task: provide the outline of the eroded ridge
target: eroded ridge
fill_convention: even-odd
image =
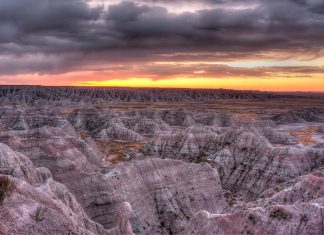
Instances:
[[[0,87],[0,130],[0,234],[203,234],[322,234],[324,230],[324,103],[321,95],[267,93],[242,91],[175,90],[60,88],[32,87]]]

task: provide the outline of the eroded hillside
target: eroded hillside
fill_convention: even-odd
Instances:
[[[24,87],[1,87],[0,94],[0,234],[200,234],[322,234],[324,230],[324,101],[321,95],[309,94],[282,94],[254,92],[188,90],[96,89]]]

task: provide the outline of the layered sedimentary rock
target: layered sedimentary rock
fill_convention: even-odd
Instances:
[[[221,186],[217,172],[207,164],[189,164],[178,161],[157,159],[148,159],[129,163],[121,163],[112,169],[108,169],[102,174],[92,174],[91,176],[81,177],[77,184],[66,182],[67,186],[72,189],[78,199],[84,207],[90,217],[107,228],[111,228],[113,224],[113,218],[114,212],[122,202],[127,201],[131,206],[134,212],[131,221],[133,231],[138,234],[167,234],[171,233],[176,234],[183,232],[187,225],[188,220],[197,212],[204,209],[218,213],[223,212],[227,205],[222,192]]]
[[[265,208],[261,207],[247,209],[236,212],[223,214],[211,214],[206,211],[202,211],[196,214],[191,220],[185,234],[193,234],[198,235],[203,234],[207,235],[222,234],[277,234],[284,235],[288,233],[293,234],[319,234],[323,233],[323,204],[314,203],[310,204],[298,204],[291,206],[286,206],[278,205]]]
[[[1,193],[0,212],[0,234],[82,234],[86,235],[93,234],[105,234],[109,235],[122,234],[132,234],[128,220],[131,210],[128,206],[120,207],[116,214],[116,218],[111,230],[106,230],[100,225],[91,221],[75,198],[65,186],[56,182],[52,179],[49,171],[45,168],[35,168],[30,160],[25,156],[15,152],[6,145],[0,144],[0,195]]]
[[[0,89],[0,186],[0,234],[146,234],[312,234],[323,234],[323,205],[324,183],[323,178],[324,148],[321,139],[323,110],[319,108],[288,110],[261,110],[258,104],[282,97],[268,93],[220,91],[156,90],[101,89],[35,88],[6,87]],[[232,112],[239,99],[252,99],[257,103],[257,110],[252,110],[243,118],[243,109]],[[222,102],[209,104],[205,100],[234,99],[229,107],[217,109]],[[289,133],[290,128],[301,127],[313,126],[296,133]],[[167,101],[171,104],[151,103],[143,105],[143,101]],[[311,139],[312,144],[304,145],[299,141],[303,138]],[[134,106],[123,107],[125,101],[135,101]],[[117,161],[110,161],[114,155],[121,157]],[[186,105],[177,102],[186,100]],[[256,115],[251,118],[250,112]]]
[[[320,168],[306,175],[301,176],[294,179],[275,186],[263,192],[259,199],[255,201],[250,203],[249,206],[266,206],[278,204],[283,205],[290,205],[304,203],[315,203],[323,201],[324,197],[324,168]]]
[[[270,189],[263,193],[262,199],[242,205],[228,213],[220,214],[212,214],[205,211],[200,211],[191,219],[185,234],[279,234],[287,234],[287,230],[291,234],[320,234],[324,232],[324,228],[323,224],[324,218],[324,178],[323,169],[319,169],[307,175],[299,177],[291,181],[289,181]]]
[[[103,89],[85,88],[70,88],[34,87],[9,86],[0,88],[0,98],[4,103],[17,102],[28,104],[57,103],[64,102],[62,103],[71,102],[75,103],[84,102],[90,102],[101,103],[109,101],[124,101],[129,102],[133,101],[138,102],[174,102],[197,101],[201,101],[223,99],[270,99],[282,97],[278,94],[268,92],[248,91],[240,91],[220,89],[221,90],[203,90],[181,89],[140,89],[118,88]]]
[[[272,147],[268,142],[251,132],[247,132],[242,129],[231,132],[221,138],[222,148],[218,153],[208,156],[218,170],[223,184],[224,188],[229,190],[235,194],[253,199],[257,197],[264,191],[273,186],[290,180],[299,176],[304,175],[310,172],[314,169],[321,166],[324,160],[324,153],[322,149],[302,149],[294,147]]]
[[[119,125],[112,125],[112,126],[106,129],[101,130],[100,132],[95,135],[95,138],[101,140],[120,140],[127,141],[138,142],[143,141],[143,137],[139,134],[131,130]]]
[[[313,122],[324,122],[324,110],[322,109],[301,109],[303,110],[298,110],[285,112],[274,116],[272,118],[276,123],[281,124],[294,123]]]

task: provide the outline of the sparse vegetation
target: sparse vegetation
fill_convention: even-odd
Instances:
[[[30,214],[30,217],[34,219],[37,222],[43,221],[45,217],[46,211],[47,213],[47,208],[42,206],[38,206],[34,212],[32,213],[34,214]]]
[[[277,208],[273,208],[270,212],[270,217],[273,218],[280,220],[286,220],[291,218],[292,217],[291,213],[283,208],[279,207],[275,207]]]
[[[307,222],[309,219],[307,215],[308,214],[302,214],[300,219],[302,223],[303,222]]]
[[[15,187],[15,186],[12,180],[7,176],[0,176],[0,204],[3,203],[4,199],[12,192]]]
[[[255,225],[257,222],[257,218],[254,214],[250,214],[249,213],[248,218],[251,222],[251,223]]]

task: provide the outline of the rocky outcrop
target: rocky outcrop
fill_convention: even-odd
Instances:
[[[309,174],[301,176],[287,182],[282,183],[270,188],[264,192],[262,194],[258,200],[250,203],[249,206],[251,207],[262,206],[262,207],[279,204],[282,205],[291,205],[301,203],[316,203],[317,201],[321,201],[324,197],[324,168],[319,169],[314,171]]]
[[[309,122],[324,122],[324,110],[322,109],[304,109],[302,110],[290,111],[279,114],[272,117],[272,120],[276,122],[278,124],[300,123]]]
[[[288,233],[293,234],[323,234],[323,209],[324,211],[323,204],[315,203],[310,204],[299,204],[292,206],[285,206],[279,205],[266,208],[259,207],[226,214],[211,214],[206,211],[202,211],[196,214],[191,220],[185,234],[193,234],[198,235],[203,234],[207,235],[222,234],[273,234],[284,235]]]
[[[131,210],[128,206],[116,211],[116,219],[114,225],[111,230],[107,230],[95,222],[91,221],[75,198],[65,186],[56,182],[51,178],[46,169],[42,168],[36,169],[28,158],[21,154],[15,152],[5,145],[0,144],[0,192],[1,196],[0,209],[0,234],[60,234],[82,234],[86,235],[93,234],[111,235],[124,234],[131,235],[130,225],[128,220],[130,216]],[[46,170],[47,176],[45,176]]]
[[[239,206],[235,209],[228,213],[220,214],[211,214],[206,211],[201,211],[193,216],[190,222],[185,234],[271,234],[287,234],[287,230],[291,234],[322,234],[324,231],[323,220],[324,222],[324,192],[323,183],[324,185],[323,169],[319,169],[307,175],[299,177],[291,181],[283,183],[268,190],[261,195],[262,199]]]
[[[135,132],[131,130],[116,124],[106,129],[101,130],[100,132],[95,135],[96,140],[97,139],[106,141],[111,140],[118,140],[135,142],[139,142],[144,140],[143,136],[142,136]]]
[[[212,161],[214,166],[218,169],[223,186],[226,189],[237,195],[246,197],[250,199],[254,199],[259,196],[262,192],[273,186],[290,180],[302,175],[307,174],[316,168],[322,166],[324,159],[324,152],[320,149],[302,149],[294,147],[289,147],[281,148],[271,146],[266,140],[261,138],[253,133],[242,129],[237,129],[222,136],[220,144],[221,150],[216,153],[209,156],[209,160]]]
[[[6,103],[15,102],[20,102],[26,104],[59,103],[76,103],[85,102],[100,103],[112,101],[135,102],[171,102],[200,101],[224,99],[269,99],[278,98],[283,95],[268,92],[248,91],[239,91],[222,89],[218,90],[210,90],[174,89],[148,89],[140,88],[136,89],[122,88],[97,88],[87,88],[41,87],[7,86],[5,87],[0,87],[0,101],[6,101]]]
[[[129,163],[121,163],[112,169],[108,169],[102,174],[95,174],[85,177],[83,176],[78,179],[78,185],[71,182],[66,182],[66,184],[74,193],[85,209],[88,215],[94,220],[101,224],[106,228],[111,228],[113,225],[115,211],[123,202],[127,201],[131,206],[134,213],[131,219],[132,230],[137,234],[178,234],[184,231],[190,218],[196,213],[201,210],[208,210],[214,213],[219,213],[223,212],[227,205],[222,192],[221,186],[217,172],[207,164],[189,164],[178,161],[157,159],[148,159],[146,160],[136,161]]]
[[[34,166],[29,158],[22,154],[18,153],[15,152],[6,145],[0,143],[0,174],[5,175],[9,175],[27,182],[31,184],[35,184],[41,181],[40,175],[38,174],[34,167]]]

